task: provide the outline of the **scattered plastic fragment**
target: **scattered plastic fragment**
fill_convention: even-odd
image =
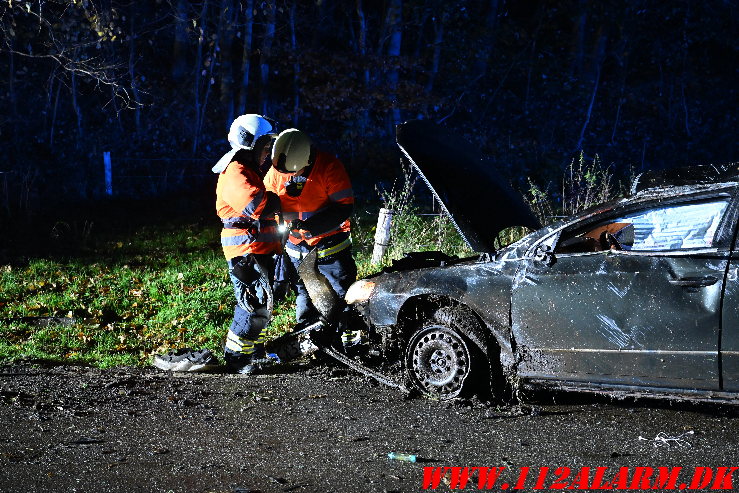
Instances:
[[[691,445],[684,437],[687,435],[693,435],[695,431],[691,430],[676,436],[669,436],[663,432],[659,432],[652,440],[641,436],[637,437],[640,440],[653,442],[654,447],[665,447],[669,448],[672,444],[685,448],[691,447]]]
[[[387,455],[388,459],[409,462],[416,462],[417,458],[416,454],[410,454],[390,452]]]

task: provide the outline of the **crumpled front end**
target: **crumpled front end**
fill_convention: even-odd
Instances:
[[[469,260],[448,266],[406,270],[394,272],[384,272],[376,276],[358,281],[352,285],[347,293],[346,300],[356,311],[374,336],[374,342],[383,348],[389,358],[398,358],[397,350],[422,321],[427,320],[442,307],[465,307],[475,314],[486,328],[486,337],[501,348],[502,356],[511,354],[509,323],[511,288],[517,267],[516,261],[481,262]]]

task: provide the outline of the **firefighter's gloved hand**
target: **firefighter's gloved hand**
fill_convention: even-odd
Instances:
[[[305,225],[305,221],[304,221],[300,219],[293,219],[289,225],[289,229],[290,231],[303,230],[307,231],[308,230]]]
[[[266,191],[266,203],[261,214],[260,218],[270,219],[274,220],[276,215],[279,215],[281,212],[281,206],[279,197],[275,193],[271,191]],[[259,224],[258,220],[255,224]]]

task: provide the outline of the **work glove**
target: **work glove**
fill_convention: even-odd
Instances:
[[[267,200],[261,216],[261,218],[268,219],[274,219],[276,215],[281,215],[281,204],[279,198],[275,193],[271,191],[267,191],[266,196]]]
[[[300,219],[295,219],[290,222],[288,229],[291,231],[302,230],[310,232],[306,227],[305,223],[306,222]]]

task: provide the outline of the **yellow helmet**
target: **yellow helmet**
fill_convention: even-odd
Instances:
[[[297,129],[291,128],[280,133],[274,143],[272,150],[272,162],[276,169],[284,173],[294,173],[306,167],[310,164],[311,160],[312,143],[310,138],[303,132]]]

